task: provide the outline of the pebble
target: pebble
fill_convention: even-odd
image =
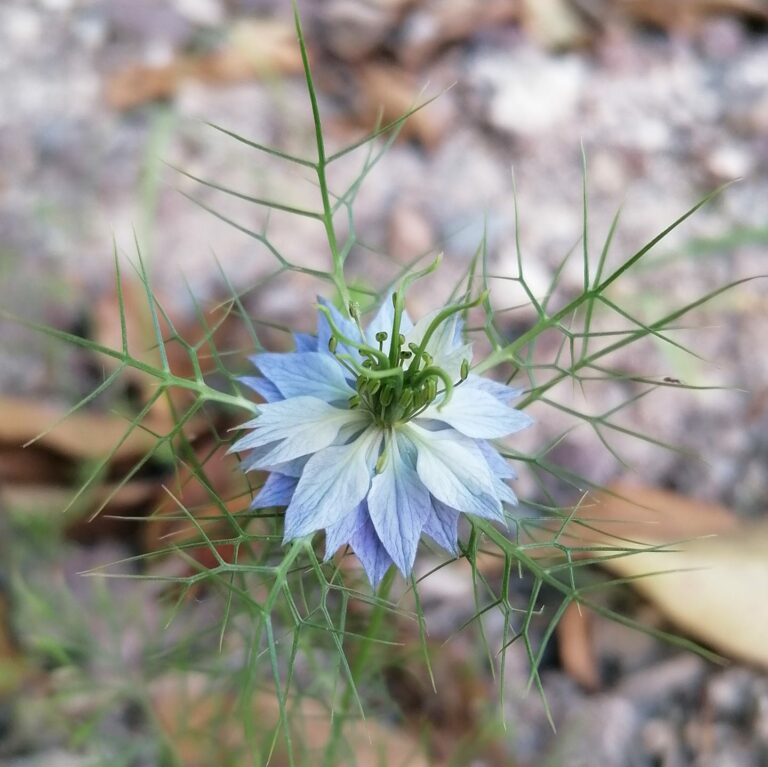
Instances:
[[[666,720],[655,718],[647,721],[642,730],[642,742],[644,750],[651,759],[653,764],[659,767],[686,767],[687,763],[683,746],[679,733],[673,724]]]
[[[713,710],[713,714],[716,719],[729,722],[738,725],[747,725],[754,714],[755,702],[751,689],[752,675],[747,669],[739,668],[733,668],[719,673],[712,677],[707,685],[706,698]]]
[[[523,47],[513,53],[499,51],[480,54],[470,68],[468,76],[471,87],[486,94],[486,119],[493,128],[512,135],[533,136],[555,129],[574,117],[584,86],[586,71],[583,59],[571,55],[554,59],[533,48]]]
[[[220,0],[175,0],[174,4],[178,12],[192,23],[201,26],[217,26],[221,24],[225,21],[225,12]]]
[[[607,695],[585,700],[567,715],[564,721],[558,724],[559,735],[550,754],[543,762],[571,767],[640,767],[643,763],[641,756],[640,725],[641,721],[637,711],[631,703],[619,697]]]
[[[696,697],[704,680],[706,665],[700,657],[691,653],[678,655],[671,659],[638,671],[625,677],[616,688],[616,692],[645,710],[654,711],[671,700],[689,701]]]

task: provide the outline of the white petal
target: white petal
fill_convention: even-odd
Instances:
[[[370,427],[349,444],[329,447],[318,452],[307,462],[286,514],[284,540],[289,540],[336,524],[365,498],[370,486],[372,472],[382,435],[378,428]]]
[[[438,403],[432,405],[424,411],[421,417],[443,421],[467,436],[478,439],[488,439],[499,438],[521,430],[531,425],[533,421],[527,414],[509,407],[490,394],[475,387],[461,385],[454,388],[450,401],[441,408]]]
[[[311,397],[296,397],[260,406],[261,415],[244,425],[254,430],[237,441],[230,450],[240,452],[279,441],[281,442],[260,459],[266,465],[290,461],[295,458],[315,452],[332,444],[342,426],[358,422],[362,427],[367,417],[363,411],[336,408],[319,399]]]
[[[428,431],[412,422],[402,428],[418,449],[417,472],[423,483],[436,498],[451,507],[462,512],[503,521],[503,511],[486,461],[475,442],[451,429],[434,432]]]

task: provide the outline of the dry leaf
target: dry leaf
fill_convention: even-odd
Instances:
[[[213,538],[230,536],[233,531],[219,505],[213,501],[211,492],[201,483],[192,467],[185,464],[180,466],[173,480],[167,482],[164,491],[159,494],[157,507],[144,526],[143,535],[143,551],[153,551],[200,539],[200,531],[187,514],[200,520],[207,534]],[[233,514],[241,513],[247,509],[251,499],[245,475],[239,470],[238,461],[234,456],[227,454],[226,446],[216,446],[212,440],[203,438],[195,446],[196,461],[204,466],[206,481],[219,497],[225,499],[228,511]],[[202,544],[199,553],[207,559],[213,555],[206,544]],[[191,555],[195,556],[195,550],[190,550]]]
[[[523,0],[523,24],[528,34],[544,48],[558,50],[573,48],[584,44],[590,39],[590,31],[582,18],[574,8],[569,0]]]
[[[117,461],[134,459],[144,455],[156,445],[156,437],[142,429],[133,429],[123,441],[129,426],[128,421],[119,417],[79,411],[56,423],[67,413],[63,409],[44,404],[37,400],[14,397],[0,397],[0,443],[12,447],[19,447],[42,434],[36,444],[75,460],[92,460],[103,458],[116,448],[113,460]]]
[[[557,626],[558,649],[562,667],[569,675],[586,689],[592,691],[597,690],[600,685],[600,677],[595,650],[592,641],[592,611],[573,602],[568,605]]]
[[[253,765],[253,758],[243,726],[243,703],[234,692],[213,688],[210,681],[203,674],[169,675],[153,684],[151,697],[158,722],[173,745],[185,767],[209,767],[219,763],[222,753],[228,753],[230,765]],[[385,726],[368,717],[365,721],[351,721],[344,727],[344,740],[355,757],[355,764],[366,765],[384,764],[390,767],[439,767],[433,762],[428,762],[418,741],[404,731]],[[294,746],[303,756],[302,764],[316,764],[330,737],[332,726],[329,710],[314,700],[304,698],[288,700]],[[257,729],[258,741],[266,747],[279,720],[278,698],[275,692],[262,691],[254,694],[250,701],[252,729]],[[278,738],[276,751],[269,763],[274,767],[282,767],[288,763],[283,739]]]
[[[301,72],[301,58],[292,25],[279,20],[251,19],[240,21],[232,27],[227,43],[219,50],[208,55],[180,56],[165,66],[136,65],[113,74],[105,84],[105,97],[108,104],[115,109],[127,110],[148,102],[171,98],[184,80],[191,79],[209,83],[231,83],[266,76]]]
[[[647,545],[665,546],[664,550],[656,552],[640,551],[631,555],[607,559],[602,563],[605,568],[622,577],[634,578],[631,585],[654,603],[667,617],[696,640],[711,646],[728,657],[740,658],[768,669],[768,523],[741,523],[726,508],[656,489],[618,485],[595,497],[595,504],[585,504],[577,516],[583,520],[588,518],[593,529],[572,527],[573,534],[567,542],[586,541],[600,545],[627,545],[628,540]]]
[[[673,31],[686,31],[692,29],[709,15],[730,13],[742,15],[764,21],[768,19],[768,8],[763,0],[677,0],[673,2],[666,0],[619,0],[617,8],[637,21]]]
[[[411,69],[421,68],[436,55],[442,47],[475,37],[481,30],[519,21],[521,15],[520,0],[444,0],[431,0],[431,2],[423,2],[414,15],[421,17],[411,24],[412,33],[408,36],[408,29],[406,25],[404,39],[395,52],[398,59]]]
[[[385,124],[397,119],[425,100],[421,93],[422,83],[400,67],[377,63],[368,63],[355,68],[360,92],[359,118],[366,126],[374,126],[379,120]],[[445,97],[427,107],[413,113],[404,124],[401,133],[402,138],[414,138],[428,148],[436,146],[452,122],[447,116],[451,106]]]

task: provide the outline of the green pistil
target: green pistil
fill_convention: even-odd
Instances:
[[[421,413],[440,396],[439,409],[449,402],[454,387],[466,379],[469,371],[469,360],[462,363],[459,381],[454,382],[445,370],[434,364],[433,358],[426,349],[438,327],[457,313],[476,305],[484,296],[474,301],[447,307],[438,313],[427,329],[420,344],[410,343],[406,347],[406,339],[401,330],[404,308],[403,288],[393,296],[394,313],[391,332],[381,331],[374,336],[378,349],[368,345],[359,322],[359,311],[355,305],[350,305],[350,314],[360,330],[360,343],[346,337],[335,324],[329,310],[319,307],[327,317],[332,333],[329,348],[341,364],[356,376],[356,393],[348,399],[350,408],[360,408],[369,412],[374,422],[383,427],[407,422]],[[358,351],[362,360],[348,354],[336,353],[339,343]],[[388,340],[390,349],[384,350]]]

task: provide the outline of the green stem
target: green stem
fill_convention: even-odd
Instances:
[[[295,1],[293,2],[294,19],[311,108],[314,126],[317,152],[317,161],[313,166],[317,175],[323,210],[322,218],[333,263],[332,277],[347,312],[350,302],[350,295],[344,277],[344,258],[340,251],[333,221],[333,209],[331,204],[326,172],[327,160],[318,101],[311,71],[307,49],[299,14]]]
[[[336,751],[343,734],[343,729],[349,709],[355,696],[354,689],[366,673],[370,671],[368,662],[374,641],[380,638],[380,631],[387,609],[387,601],[395,576],[395,570],[392,566],[383,579],[379,589],[379,593],[369,621],[366,633],[362,638],[358,653],[350,667],[351,679],[343,694],[339,711],[334,711],[332,731],[326,749],[322,763],[323,767],[337,767]]]

